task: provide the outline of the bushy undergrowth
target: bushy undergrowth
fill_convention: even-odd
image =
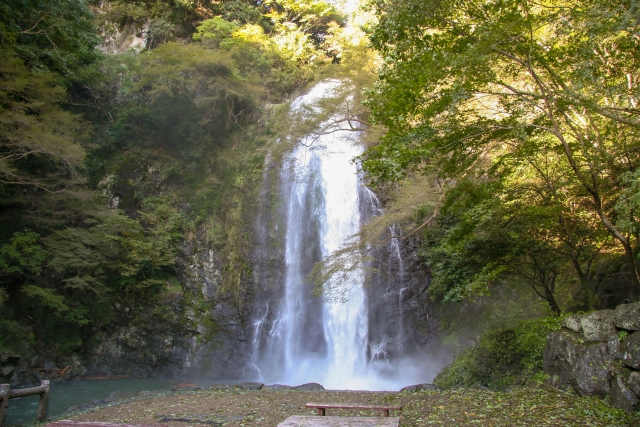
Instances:
[[[451,366],[446,368],[435,378],[434,383],[441,387],[448,388],[456,386],[483,386],[495,389],[499,389],[515,385],[521,385],[538,380],[542,377],[543,356],[548,332],[559,329],[561,325],[559,317],[546,317],[540,319],[524,321],[513,327],[493,330],[484,333],[473,346],[468,347],[456,356]]]

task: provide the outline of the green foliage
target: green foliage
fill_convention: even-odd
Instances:
[[[640,123],[635,105],[637,96],[638,40],[630,36],[638,31],[634,4],[623,0],[602,4],[588,0],[563,4],[515,0],[474,3],[451,1],[370,1],[380,23],[370,29],[370,40],[383,58],[379,80],[368,91],[373,121],[388,127],[379,144],[367,150],[362,157],[364,170],[381,183],[399,181],[415,170],[437,177],[443,184],[444,203],[437,230],[432,231],[425,255],[436,271],[436,292],[448,299],[458,299],[486,289],[491,282],[516,275],[530,285],[556,312],[561,311],[553,301],[556,283],[568,283],[567,272],[572,269],[585,308],[591,308],[621,291],[600,289],[603,279],[595,271],[618,257],[624,257],[630,281],[635,282],[634,300],[640,299],[640,273],[636,260],[640,242],[634,230],[640,219],[635,201],[638,161],[634,154],[640,145]],[[482,201],[474,201],[484,187],[488,192]],[[462,201],[457,209],[454,200]]]
[[[291,23],[296,25],[303,32],[307,35],[318,45],[322,43],[328,31],[331,22],[335,22],[340,24],[344,24],[343,18],[333,5],[321,0],[268,0],[263,3],[270,12],[266,15],[276,22],[276,26]]]
[[[28,296],[37,300],[36,304],[44,306],[54,310],[54,313],[58,315],[69,310],[69,307],[64,302],[64,297],[56,294],[53,290],[40,287],[36,285],[26,285],[22,287],[22,291]]]
[[[271,23],[261,12],[260,4],[250,0],[227,0],[220,2],[213,2],[207,6],[214,15],[219,15],[226,21],[231,22],[237,25],[255,24],[259,24],[267,30],[273,25]]]
[[[56,72],[71,78],[77,70],[95,60],[97,55],[93,48],[99,43],[93,22],[94,18],[85,1],[67,0],[5,0],[0,5],[0,30],[3,48],[10,49],[27,64],[29,68],[43,73]],[[3,52],[3,63],[7,58]]]
[[[124,325],[145,329],[156,323],[169,330],[195,329],[196,324],[178,325],[177,312],[192,308],[198,318],[208,319],[207,302],[183,289],[178,261],[186,241],[197,250],[205,243],[219,251],[224,279],[218,293],[242,308],[251,276],[247,262],[251,242],[249,217],[256,206],[266,147],[272,135],[261,102],[280,102],[316,75],[319,66],[327,62],[322,38],[334,33],[341,18],[334,8],[320,1],[270,3],[236,0],[216,2],[160,0],[89,2],[96,13],[101,35],[108,38],[125,29],[139,31],[148,24],[146,51],[139,54],[100,55],[94,50],[98,36],[85,1],[5,2],[0,6],[0,31],[4,40],[0,68],[0,352],[29,355],[38,341],[52,355],[88,352],[103,336]],[[193,37],[194,43],[171,43],[175,39],[188,40]],[[204,321],[211,335],[217,325]]]
[[[214,17],[214,18],[204,21],[197,27],[197,31],[193,36],[193,40],[206,42],[206,45],[216,48],[220,46],[220,42],[225,39],[230,37],[239,27],[235,24],[220,17]]]
[[[166,42],[173,36],[174,32],[174,26],[162,18],[151,20],[149,26],[147,40],[147,49],[153,49],[161,44]]]
[[[13,233],[10,243],[0,245],[0,268],[4,274],[23,273],[39,274],[42,270],[42,266],[47,256],[46,252],[38,242],[40,236],[31,230],[27,229]]]
[[[19,322],[11,320],[0,319],[0,356],[10,356],[21,355],[30,353],[30,349],[35,343],[35,337],[32,328],[29,327]]]
[[[499,389],[515,385],[521,385],[534,381],[540,376],[543,366],[543,356],[548,332],[559,329],[561,324],[557,316],[535,320],[525,321],[514,327],[504,329],[492,330],[483,334],[474,345],[463,350],[454,360],[451,366],[445,368],[435,379],[433,383],[445,388],[457,386],[482,386]]]
[[[77,178],[77,170],[84,160],[84,150],[80,143],[87,135],[86,126],[79,117],[64,110],[60,105],[65,100],[65,88],[59,84],[59,78],[52,74],[32,74],[15,53],[6,49],[0,49],[3,60],[0,64],[0,190],[7,196],[26,186],[34,186],[50,190],[57,190],[68,185]]]
[[[193,2],[189,2],[170,0],[117,0],[111,1],[104,5],[100,2],[95,0],[89,0],[95,7],[105,7],[99,16],[100,24],[103,29],[110,23],[115,23],[118,29],[122,29],[128,22],[133,22],[139,29],[146,20],[165,22],[171,26],[180,25],[189,27],[191,21],[197,18],[196,6]]]

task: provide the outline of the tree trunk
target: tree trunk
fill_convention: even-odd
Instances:
[[[544,287],[545,293],[544,299],[548,302],[549,306],[554,313],[554,314],[558,315],[562,314],[562,312],[559,306],[556,301],[552,291],[548,287]]]

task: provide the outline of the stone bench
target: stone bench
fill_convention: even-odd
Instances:
[[[305,416],[293,415],[282,422],[276,427],[399,427],[399,417],[346,417],[324,416]]]
[[[385,417],[389,417],[390,413],[390,410],[402,410],[402,406],[378,405],[347,404],[334,404],[312,403],[307,403],[304,407],[310,408],[314,408],[318,410],[318,415],[325,416],[325,412],[327,408],[336,409],[357,409],[366,410],[383,411]]]

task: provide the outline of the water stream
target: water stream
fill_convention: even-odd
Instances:
[[[359,132],[337,130],[329,128],[323,135],[303,138],[285,160],[281,174],[281,194],[286,204],[286,215],[284,292],[277,314],[267,334],[266,313],[255,321],[254,350],[254,361],[265,381],[295,385],[308,382],[318,382],[331,389],[395,389],[398,384],[377,374],[368,363],[368,355],[376,349],[369,349],[369,317],[367,295],[364,288],[365,274],[363,266],[340,278],[340,283],[329,283],[322,296],[314,295],[306,278],[314,264],[341,247],[346,238],[357,233],[367,214],[379,211],[379,203],[373,193],[364,186],[358,165],[351,160],[363,152],[359,140]],[[318,83],[309,93],[298,98],[292,103],[292,112],[299,114],[303,111],[316,111],[316,103],[342,85],[337,79]]]

